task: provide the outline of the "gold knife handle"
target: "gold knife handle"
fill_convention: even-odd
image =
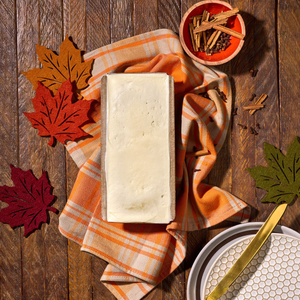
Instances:
[[[227,273],[224,277],[206,299],[207,300],[216,300],[222,296],[234,282],[240,274],[243,271],[263,245],[275,227],[278,223],[285,211],[288,204],[284,203],[277,206],[272,212],[261,228],[257,233],[251,242],[247,247],[242,254]]]

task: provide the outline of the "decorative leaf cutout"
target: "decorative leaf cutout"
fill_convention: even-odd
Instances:
[[[11,165],[11,178],[15,186],[13,187],[4,186],[0,187],[0,200],[9,204],[9,206],[4,208],[0,211],[0,222],[8,224],[13,228],[19,226],[24,225],[25,233],[24,231],[24,236],[26,236],[34,230],[39,228],[39,227],[42,222],[47,223],[47,210],[51,210],[52,212],[57,213],[57,209],[48,206],[53,202],[55,196],[51,194],[52,187],[50,186],[45,170],[41,177],[37,180],[31,170],[24,171]]]
[[[296,136],[294,140],[287,149],[287,154],[285,157],[279,149],[267,143],[264,143],[265,158],[268,164],[268,167],[258,166],[248,169],[251,175],[256,181],[256,187],[263,189],[269,192],[267,194],[262,200],[262,202],[273,202],[278,203],[285,202],[289,204],[293,201],[296,196],[300,199],[300,144]]]
[[[94,60],[90,60],[82,63],[81,50],[75,48],[73,43],[69,39],[67,35],[60,47],[59,55],[57,55],[50,50],[43,46],[37,45],[36,48],[39,60],[43,66],[43,69],[35,68],[23,73],[33,85],[33,89],[37,89],[39,82],[50,89],[54,95],[63,82],[69,79],[72,83],[76,83],[77,90],[82,90],[88,86],[87,80],[91,75],[91,66]]]
[[[91,105],[94,100],[83,100],[73,103],[73,99],[74,97],[70,80],[66,80],[58,90],[56,95],[52,97],[50,90],[39,83],[36,92],[36,96],[32,100],[34,106],[35,112],[31,113],[23,113],[29,119],[32,124],[32,126],[39,130],[39,136],[51,136],[50,140],[48,144],[52,146],[55,138],[59,141],[64,144],[66,140],[71,140],[73,141],[88,134],[79,127],[89,120],[88,113],[90,109]]]

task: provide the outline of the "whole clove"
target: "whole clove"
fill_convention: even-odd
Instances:
[[[205,98],[210,99],[208,93],[206,92],[202,93],[200,93],[201,96]]]
[[[256,123],[256,126],[259,130],[261,128],[259,123]]]
[[[249,71],[252,77],[256,77],[257,73],[258,73],[258,69],[254,68],[253,69],[249,69],[251,70]]]
[[[206,54],[209,55],[217,53],[220,53],[220,51],[224,51],[225,50],[231,45],[230,41],[231,35],[224,33],[220,35],[215,44],[211,44],[206,50]]]
[[[247,126],[239,123],[237,125],[241,127],[243,129],[247,129]]]
[[[215,86],[214,88],[220,95],[220,91],[218,86]]]
[[[250,99],[249,100],[249,101],[253,101],[255,99],[256,95],[257,94],[253,93]]]
[[[233,117],[235,115],[237,115],[237,112],[238,108],[234,108],[232,112]]]
[[[250,133],[256,135],[258,135],[258,132],[252,127],[250,127]]]
[[[214,88],[218,93],[221,99],[222,99],[226,104],[227,100],[226,96],[222,90],[221,92],[218,86],[216,86],[214,87]]]
[[[225,95],[223,91],[222,90],[219,94],[222,100],[226,103],[227,101],[226,95]]]

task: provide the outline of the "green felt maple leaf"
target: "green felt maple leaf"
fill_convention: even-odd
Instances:
[[[288,147],[286,156],[283,155],[279,149],[274,146],[264,142],[264,148],[265,158],[268,164],[268,167],[258,166],[247,169],[256,182],[256,187],[269,191],[261,201],[264,202],[271,202],[280,203],[282,202],[291,203],[297,196],[300,200],[300,144],[296,136],[293,142]]]

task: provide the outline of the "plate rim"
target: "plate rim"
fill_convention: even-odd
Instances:
[[[244,237],[240,239],[235,241],[231,244],[225,249],[220,254],[210,267],[208,272],[208,276],[209,275],[216,264],[224,254],[227,251],[231,248],[236,246],[238,244],[248,239],[254,239],[252,238],[256,235],[253,235],[249,236],[244,236]],[[268,239],[272,236],[281,236],[297,240],[298,242],[299,244],[300,242],[300,237],[296,237],[282,233],[274,232],[272,232]],[[201,294],[200,299],[204,299],[205,291],[205,289],[201,291]],[[207,282],[209,278],[207,275],[204,281],[204,289],[206,286]]]
[[[247,223],[235,225],[225,230],[216,236],[204,246],[197,256],[193,264],[189,274],[187,285],[186,296],[187,294],[187,300],[203,300],[200,296],[201,291],[196,294],[196,288],[201,289],[201,278],[198,276],[201,268],[204,268],[204,272],[206,267],[202,267],[207,260],[209,256],[209,252],[211,248],[215,249],[223,242],[227,239],[231,239],[231,237],[237,235],[242,236],[254,234],[258,231],[264,222],[250,222]],[[277,225],[272,232],[284,234],[300,239],[300,233],[299,233],[292,229],[282,225]],[[237,236],[233,241],[238,238]]]

